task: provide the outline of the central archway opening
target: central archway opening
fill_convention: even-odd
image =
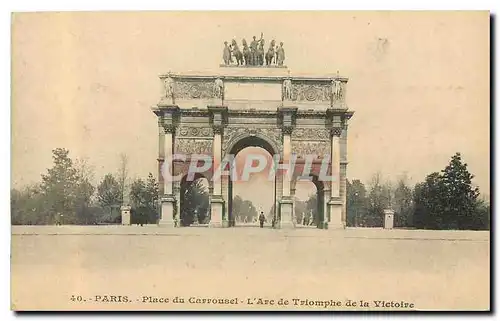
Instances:
[[[238,140],[229,150],[228,154],[234,155],[235,177],[231,176],[228,183],[228,202],[227,210],[229,226],[238,226],[259,227],[259,215],[262,213],[265,218],[264,226],[270,228],[276,215],[277,204],[276,185],[276,180],[274,176],[268,175],[272,172],[273,160],[273,156],[278,152],[266,138],[255,136],[248,136]],[[249,167],[256,168],[263,166],[258,172],[247,172]],[[263,164],[258,164],[263,161]]]

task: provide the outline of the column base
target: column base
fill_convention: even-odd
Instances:
[[[210,219],[209,226],[210,227],[216,228],[227,227],[227,221],[223,221],[224,213],[224,207],[225,203],[223,198],[220,196],[212,196],[211,203]],[[224,223],[226,223],[226,226],[224,226]]]
[[[293,200],[289,197],[283,197],[280,201],[280,219],[276,227],[276,228],[287,229],[294,229],[295,227],[295,221],[293,217]]]
[[[166,195],[161,198],[161,216],[158,222],[158,226],[167,227],[174,227],[178,226],[174,216],[175,202],[175,198],[171,195]]]
[[[328,203],[328,207],[330,215],[330,222],[326,218],[323,228],[333,229],[345,229],[345,223],[342,218],[342,210],[343,204],[341,200],[337,199],[331,199]]]

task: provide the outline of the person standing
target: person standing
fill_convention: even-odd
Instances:
[[[260,228],[264,228],[263,227],[265,221],[265,217],[263,212],[261,210],[261,214],[260,212],[259,218]]]

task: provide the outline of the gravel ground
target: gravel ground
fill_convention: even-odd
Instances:
[[[291,230],[262,229],[249,227],[217,229],[199,227],[174,229],[154,226],[34,226],[17,226],[12,228],[11,279],[13,310],[150,310],[221,309],[250,310],[307,309],[322,310],[383,309],[398,310],[400,305],[409,309],[426,310],[440,309],[479,310],[489,309],[490,255],[489,232],[394,230],[371,229],[321,230],[310,228]],[[214,304],[206,299],[223,299]],[[368,303],[369,307],[360,307],[361,302]],[[348,306],[349,302],[356,303],[356,307]]]

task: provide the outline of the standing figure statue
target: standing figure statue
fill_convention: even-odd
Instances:
[[[225,65],[230,65],[231,61],[231,50],[229,46],[227,41],[224,42],[223,56],[223,60]]]
[[[237,44],[235,40],[233,38],[232,43],[232,51],[235,58],[236,62],[238,66],[243,65],[243,55],[241,51],[239,49]]]
[[[258,65],[262,66],[264,63],[264,43],[265,42],[261,41],[257,51],[257,55],[258,59],[257,58],[258,64]]]
[[[253,40],[250,45],[250,49],[251,53],[250,54],[250,65],[257,65],[257,54],[258,46],[261,41],[263,38],[263,33],[261,33],[261,37],[257,42],[256,37],[257,36],[253,36]]]
[[[277,56],[276,58],[278,67],[279,66],[283,66],[283,63],[285,59],[285,51],[283,47],[283,41],[282,43],[281,41],[280,46],[277,50]]]
[[[341,81],[337,78],[333,80],[332,81],[332,97],[334,102],[336,101],[340,101],[342,98],[342,85]]]
[[[173,79],[169,76],[168,77],[164,79],[165,97],[170,98],[172,99],[172,103],[173,103],[174,97],[173,98],[174,92],[174,83]]]
[[[272,40],[269,47],[268,52],[267,52],[265,57],[266,61],[266,65],[268,66],[272,64],[275,54],[275,49],[274,51],[275,45],[275,40]]]
[[[245,65],[250,65],[250,57],[251,53],[247,43],[245,39],[242,40],[243,52],[243,56]]]
[[[283,81],[282,95],[284,101],[288,101],[292,100],[292,84],[291,79],[288,78]]]
[[[223,99],[224,93],[224,87],[223,80],[220,78],[216,78],[218,79],[215,79],[213,91],[215,99],[216,98],[218,98]]]

